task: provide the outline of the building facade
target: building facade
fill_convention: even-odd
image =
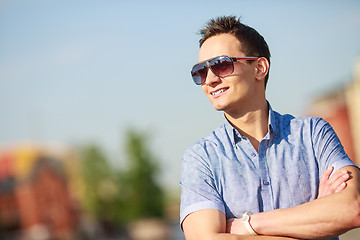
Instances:
[[[32,239],[36,240],[59,239],[72,239],[76,232],[78,222],[76,202],[73,197],[69,192],[68,179],[62,160],[55,157],[37,147],[22,146],[9,149],[2,149],[0,152],[0,239]]]
[[[341,141],[348,156],[360,167],[360,89],[360,58],[356,63],[352,82],[329,93],[321,96],[314,100],[307,111],[307,115],[318,116],[323,118],[331,124]]]

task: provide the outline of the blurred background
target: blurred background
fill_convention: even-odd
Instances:
[[[222,15],[235,15],[241,17],[242,21],[258,30],[268,42],[273,57],[266,97],[276,111],[296,115],[314,115],[323,117],[332,124],[350,157],[356,162],[360,162],[360,129],[358,120],[360,116],[360,0],[339,1],[241,1],[139,1],[91,1],[0,0],[0,239],[29,239],[40,240],[57,239],[184,240],[179,224],[180,166],[183,152],[190,145],[223,123],[223,115],[214,110],[199,87],[193,84],[189,70],[197,61],[199,30],[210,18]],[[343,240],[359,240],[360,233],[354,230],[342,236]]]

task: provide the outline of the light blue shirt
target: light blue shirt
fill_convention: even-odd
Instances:
[[[258,153],[248,139],[240,135],[240,133],[227,122],[186,150],[182,163],[182,173],[180,185],[182,186],[180,218],[181,223],[188,214],[203,209],[216,209],[224,213],[227,218],[241,218],[244,212],[258,213],[281,208],[290,208],[317,199],[319,182],[323,172],[330,166],[334,167],[334,172],[347,165],[355,165],[348,157],[332,127],[323,119],[315,117],[294,117],[290,115],[282,115],[272,110],[270,105],[268,133],[260,143]]]

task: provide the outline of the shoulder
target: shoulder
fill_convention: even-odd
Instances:
[[[290,114],[281,114],[277,112],[274,111],[275,120],[277,125],[278,125],[281,130],[284,130],[284,128],[288,128],[302,130],[308,130],[312,132],[324,127],[331,127],[325,120],[319,117],[311,116],[296,116],[296,117]]]
[[[289,114],[281,114],[275,111],[273,111],[276,120],[283,124],[304,124],[308,125],[319,124],[325,124],[326,122],[325,120],[319,117],[311,116],[296,116]]]
[[[189,157],[197,157],[204,158],[216,152],[218,149],[223,148],[224,142],[230,141],[228,138],[226,129],[225,124],[223,124],[213,131],[190,146],[186,149],[184,154],[184,158]]]

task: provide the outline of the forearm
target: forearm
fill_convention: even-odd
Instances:
[[[353,168],[352,178],[349,182],[348,187],[341,192],[329,195],[302,205],[287,209],[281,209],[252,215],[251,222],[252,226],[258,234],[272,235],[289,236],[298,238],[313,239],[327,238],[339,235],[352,228],[359,227],[360,223],[359,197],[358,170]]]
[[[294,240],[294,238],[281,237],[269,236],[256,236],[238,235],[226,233],[226,220],[225,215],[221,212],[217,210],[208,209],[206,210],[200,210],[193,213],[186,217],[182,225],[184,233],[186,240],[266,240]]]
[[[218,233],[207,235],[209,233],[206,233],[206,235],[198,236],[195,238],[190,237],[186,237],[186,240],[210,240],[208,239],[215,240],[299,240],[298,238],[286,237],[276,236],[256,235],[258,236],[240,235],[225,233]]]
[[[285,236],[290,236],[299,238],[312,239],[337,236],[352,228],[356,227],[352,219],[357,217],[351,215],[357,207],[355,205],[349,204],[347,208],[338,208],[338,204],[332,204],[325,201],[329,199],[323,199],[319,199],[309,203],[288,209],[281,209],[257,215],[256,214],[252,216],[252,225],[258,234],[278,235]]]
[[[260,235],[256,236],[240,235],[230,234],[224,233],[221,233],[217,234],[211,239],[216,240],[297,240],[297,238],[284,237],[276,236],[272,236]]]

